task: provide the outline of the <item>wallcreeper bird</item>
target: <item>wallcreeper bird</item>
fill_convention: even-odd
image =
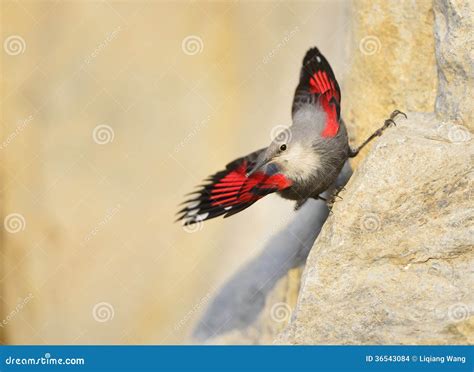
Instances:
[[[182,204],[186,205],[178,214],[178,220],[183,220],[185,225],[196,223],[222,215],[228,217],[245,209],[266,195],[276,192],[283,198],[295,200],[297,210],[308,198],[323,199],[320,195],[330,187],[336,179],[346,160],[357,155],[361,149],[391,125],[398,114],[407,116],[398,110],[393,112],[380,128],[358,147],[353,149],[349,146],[346,127],[340,116],[341,92],[334,74],[327,60],[317,48],[311,48],[304,57],[300,75],[300,80],[295,92],[292,108],[293,125],[279,133],[269,146],[233,161],[227,165],[225,169],[209,177],[199,190],[192,193],[193,197]]]

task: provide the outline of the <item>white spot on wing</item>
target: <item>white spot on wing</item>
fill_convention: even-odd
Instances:
[[[195,217],[195,220],[198,221],[202,221],[204,220],[208,217],[209,213],[209,212],[201,214],[200,214]]]
[[[228,206],[230,207],[226,207],[224,208],[226,211],[232,209],[232,206]]]
[[[198,207],[197,209],[189,210],[187,213],[188,216],[192,216],[196,214],[197,214],[198,210],[199,211]]]
[[[321,61],[321,60],[320,56],[317,56],[316,58],[318,63],[322,62]]]
[[[189,203],[187,207],[188,209],[192,209],[196,207],[200,204],[200,201],[197,201]]]

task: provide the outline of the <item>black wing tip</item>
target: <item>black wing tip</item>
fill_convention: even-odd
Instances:
[[[316,54],[322,55],[322,54],[319,49],[318,47],[314,46],[312,47],[311,47],[307,50],[306,54],[307,56],[311,54],[312,55],[318,55]]]
[[[311,47],[306,53],[303,60],[303,64],[305,64],[305,65],[311,62],[317,57],[322,57],[322,60],[326,60],[326,59],[319,49],[316,47]]]
[[[310,76],[317,71],[320,70],[326,71],[329,75],[330,79],[334,81],[336,86],[336,90],[340,93],[340,88],[337,80],[333,70],[329,62],[317,47],[312,47],[307,51],[305,56],[303,60],[300,78],[300,83],[306,83],[308,76]]]
[[[215,205],[209,199],[208,195],[204,194],[200,194],[197,198],[187,200],[179,205],[187,204],[181,209],[177,212],[175,216],[177,217],[174,221],[174,223],[181,221],[184,221],[183,226],[191,225],[197,223],[201,223],[205,221],[219,216],[229,211],[225,206]]]
[[[184,213],[182,212],[181,211],[182,215],[181,215],[173,221],[176,223],[182,221],[181,223],[183,227],[186,226],[192,225],[196,223],[200,223],[205,221],[208,218],[199,219],[201,218],[196,218],[196,216],[189,216],[187,212],[189,211],[185,211]]]
[[[306,53],[302,63],[304,70],[309,69],[309,71],[306,71],[312,73],[318,70],[324,70],[328,71],[333,79],[335,79],[335,77],[331,66],[326,58],[320,51],[317,47],[314,47],[309,49]]]
[[[222,208],[217,208],[215,209],[206,211],[207,215],[204,217],[199,217],[200,215],[196,215],[190,216],[185,213],[174,221],[175,223],[183,220],[182,225],[183,227],[192,225],[197,224],[201,224],[206,221],[210,220],[228,213],[228,210],[226,210]],[[224,218],[226,217],[225,215]]]
[[[246,209],[256,202],[254,201],[250,202],[224,207],[226,206],[214,206],[207,203],[191,208],[186,207],[180,210],[177,214],[180,214],[174,222],[175,223],[180,221],[184,221],[182,223],[183,227],[206,221],[223,215],[223,218],[227,218]],[[187,214],[192,210],[195,210],[196,207],[200,210],[191,215]],[[202,216],[206,213],[205,217]]]
[[[329,62],[325,56],[321,52],[316,46],[312,48],[308,49],[303,59],[303,67],[305,68],[309,67],[311,71],[320,69],[324,70],[328,70],[334,79],[334,73]]]

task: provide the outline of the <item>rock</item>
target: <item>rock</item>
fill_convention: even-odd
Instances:
[[[301,344],[460,344],[473,342],[474,293],[472,289],[474,260],[474,212],[473,208],[474,172],[473,164],[474,148],[470,132],[464,132],[464,137],[453,136],[457,129],[456,125],[439,123],[434,114],[408,113],[408,120],[401,120],[396,128],[388,130],[376,144],[352,177],[341,195],[343,199],[334,205],[333,214],[329,217],[308,257],[293,322],[279,340],[284,343]]]
[[[433,10],[431,1],[402,1],[396,2],[365,0],[359,0],[352,3],[351,20],[351,38],[348,48],[350,64],[342,82],[342,110],[352,138],[357,143],[363,140],[381,125],[393,109],[404,111],[433,112],[437,86],[437,77],[435,53],[435,43],[433,35]],[[358,157],[353,164],[357,164],[363,157]]]
[[[473,61],[474,57],[473,50],[473,3],[469,1],[457,0],[436,0],[434,4],[436,49],[436,58],[439,71],[438,76],[439,88],[436,100],[436,112],[442,120],[454,121],[459,124],[466,126],[472,130],[474,129],[474,116],[472,106],[474,99],[473,89],[474,83]]]

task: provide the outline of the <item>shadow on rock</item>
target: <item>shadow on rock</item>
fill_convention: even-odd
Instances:
[[[296,214],[290,223],[267,242],[261,254],[247,264],[240,270],[226,283],[213,300],[196,327],[193,336],[195,341],[202,342],[235,329],[244,329],[256,321],[259,315],[264,308],[267,296],[275,286],[279,279],[286,275],[289,270],[303,265],[329,213],[327,206],[323,201],[308,200]],[[336,182],[337,187],[345,185],[352,174],[350,166],[346,163]]]

